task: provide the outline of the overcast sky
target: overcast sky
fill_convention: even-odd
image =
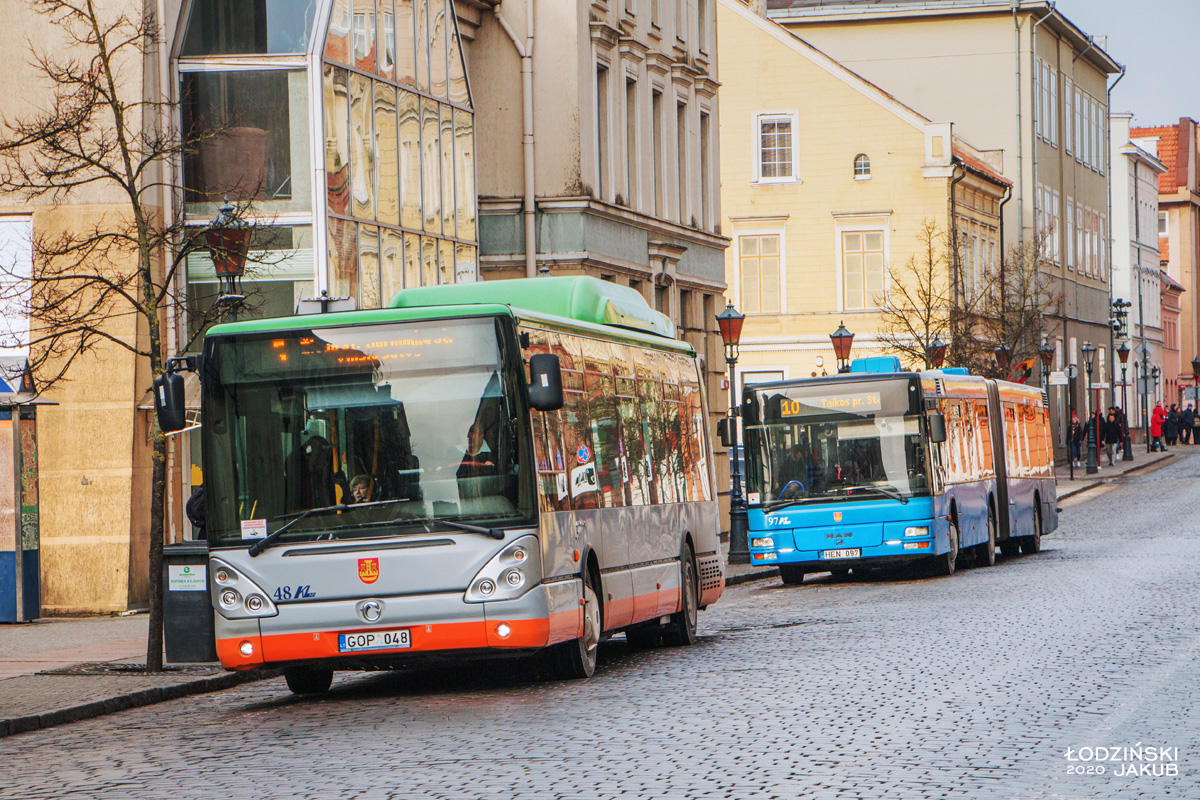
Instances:
[[[1174,124],[1181,117],[1200,119],[1200,81],[1194,66],[1195,38],[1200,26],[1200,0],[1057,0],[1057,10],[1087,34],[1108,36],[1107,51],[1117,62],[1126,66],[1128,72],[1113,91],[1112,112],[1134,112],[1136,125]]]

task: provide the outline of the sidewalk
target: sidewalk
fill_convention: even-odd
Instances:
[[[167,664],[165,673],[150,675],[144,673],[148,616],[141,614],[123,617],[51,618],[25,624],[0,625],[0,737],[53,726],[190,695],[224,689],[252,680],[275,676],[277,672],[225,673],[219,664]]]
[[[1082,467],[1074,467],[1074,480],[1070,480],[1071,468],[1066,460],[1056,466],[1057,496],[1060,500],[1083,492],[1129,473],[1139,471],[1176,457],[1185,457],[1193,452],[1200,453],[1200,446],[1193,450],[1193,445],[1178,445],[1165,452],[1146,453],[1146,445],[1133,444],[1132,449],[1133,461],[1122,461],[1120,452],[1116,453],[1114,467],[1107,466],[1107,459],[1102,450],[1099,455],[1100,466],[1095,474],[1091,475],[1086,474],[1086,449]]]

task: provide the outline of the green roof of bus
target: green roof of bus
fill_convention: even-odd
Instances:
[[[632,329],[673,339],[675,335],[674,325],[667,316],[650,308],[641,294],[634,289],[586,276],[547,277],[479,282],[407,289],[396,294],[388,305],[392,308],[414,308],[418,307],[498,303],[543,314],[584,322]]]
[[[259,319],[217,324],[207,332],[207,336],[221,336],[392,322],[407,322],[423,320],[495,315],[512,317],[525,322],[540,322],[556,328],[563,328],[607,338],[617,338],[661,348],[692,353],[692,349],[686,342],[645,333],[638,330],[584,321],[555,314],[516,308],[496,301],[469,303],[464,299],[455,304],[448,301],[440,305],[416,305],[404,308],[388,308]],[[528,284],[527,280],[515,281],[492,281],[490,285],[518,282]],[[554,278],[540,278],[538,282],[559,280]]]

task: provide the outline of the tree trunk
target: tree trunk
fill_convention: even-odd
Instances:
[[[149,628],[147,642],[147,672],[161,672],[163,668],[163,546],[164,538],[166,466],[166,436],[155,426],[154,438],[152,480],[152,494],[150,514],[149,558]]]

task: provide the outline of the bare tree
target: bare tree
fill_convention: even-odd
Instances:
[[[1061,315],[1063,296],[1048,268],[1048,263],[1045,257],[1046,246],[1050,233],[1046,232],[1034,236],[1011,248],[1005,255],[996,288],[996,300],[994,312],[988,319],[988,340],[996,345],[1004,344],[1010,350],[1010,364],[1037,363],[1042,338],[1049,332],[1049,321]],[[998,377],[1010,378],[1007,370]]]
[[[978,275],[966,276],[959,266],[958,249],[950,238],[943,233],[935,221],[926,219],[917,235],[917,249],[902,266],[888,266],[889,287],[879,301],[881,319],[879,338],[887,350],[905,362],[920,365],[926,369],[933,368],[932,351],[938,340],[947,345],[946,364],[965,365],[976,360],[986,309],[994,280],[993,274],[985,269]]]
[[[40,391],[44,392],[67,380],[72,367],[84,354],[115,348],[147,360],[153,378],[165,371],[167,326],[184,305],[175,276],[190,255],[205,247],[206,226],[185,226],[182,211],[165,218],[163,198],[181,195],[166,176],[201,139],[223,135],[216,126],[182,137],[174,123],[176,107],[166,98],[147,97],[141,79],[145,63],[159,54],[158,23],[149,7],[122,11],[96,5],[95,0],[30,0],[30,5],[58,39],[55,46],[32,50],[31,68],[51,97],[46,107],[3,122],[0,132],[0,190],[52,207],[81,198],[102,198],[108,209],[91,222],[33,235],[33,275],[13,274],[11,264],[5,296],[10,309],[19,308],[30,318],[29,359]],[[162,550],[165,513],[166,439],[156,426],[153,440],[150,514],[148,671],[162,670]],[[192,330],[201,331],[212,318],[193,320]],[[219,310],[194,310],[210,317]]]

